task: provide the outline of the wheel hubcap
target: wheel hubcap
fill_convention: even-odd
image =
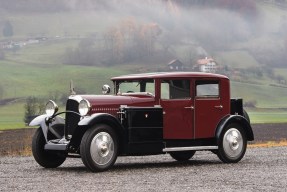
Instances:
[[[90,152],[93,160],[96,164],[100,165],[104,165],[110,162],[114,154],[114,142],[111,136],[111,135],[106,132],[100,132],[94,137],[91,143]]]
[[[242,152],[243,148],[243,141],[242,136],[239,130],[235,128],[232,128],[228,130],[227,131],[224,135],[223,142],[223,147],[226,154],[227,155],[231,158],[235,158],[239,156]]]

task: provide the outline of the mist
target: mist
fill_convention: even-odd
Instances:
[[[213,6],[204,6],[200,5],[195,1],[190,1],[189,6],[184,6],[189,3],[181,4],[177,2],[181,1],[158,1],[152,0],[143,2],[138,0],[130,1],[129,0],[121,1],[114,0],[112,1],[84,1],[85,3],[67,1],[67,6],[72,11],[84,11],[92,17],[101,17],[105,23],[106,27],[101,34],[103,35],[110,28],[120,28],[119,23],[132,18],[138,25],[152,23],[157,25],[161,31],[160,35],[154,39],[160,46],[165,47],[164,51],[169,51],[170,53],[164,55],[171,59],[174,57],[178,57],[184,60],[183,56],[176,53],[177,45],[181,44],[185,46],[185,51],[202,49],[204,51],[194,53],[196,59],[205,56],[213,57],[217,52],[224,51],[245,49],[258,60],[260,64],[268,66],[276,66],[285,67],[285,63],[282,63],[286,49],[286,33],[287,29],[284,15],[267,15],[257,6],[248,12],[246,7],[236,10]]]
[[[24,3],[16,0],[7,1],[1,0],[0,3],[2,11],[18,12],[59,13],[77,13],[82,19],[81,26],[71,25],[75,28],[79,27],[84,28],[85,24],[88,26],[94,25],[97,30],[93,32],[78,34],[93,41],[94,45],[89,45],[90,53],[82,54],[81,58],[91,58],[86,61],[80,62],[71,57],[75,52],[71,51],[66,54],[64,63],[75,62],[71,64],[104,65],[111,65],[134,62],[141,62],[145,63],[154,62],[162,63],[172,59],[177,58],[181,60],[188,65],[192,65],[197,59],[204,57],[215,57],[220,52],[225,51],[245,50],[257,60],[260,65],[265,66],[272,66],[287,67],[284,62],[287,43],[287,23],[286,14],[275,14],[269,13],[268,15],[253,1],[246,0],[242,1],[224,1],[220,0],[216,1],[205,0],[201,1],[193,0],[189,1],[155,0],[142,1],[138,0],[85,0],[81,1],[77,0],[55,1],[52,0],[38,3],[34,0],[28,0]],[[64,28],[65,33],[72,34],[73,28],[67,27],[67,23],[71,23],[68,18],[59,16],[60,23],[58,28]],[[112,59],[102,59],[102,55],[112,55]],[[100,62],[95,63],[91,60],[99,60],[97,54],[101,56]],[[84,47],[88,45],[82,43]],[[49,26],[41,26],[44,28]],[[85,50],[80,53],[88,51]]]

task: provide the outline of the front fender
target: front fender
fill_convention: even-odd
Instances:
[[[123,142],[120,141],[123,141],[124,133],[124,129],[123,127],[117,118],[109,114],[105,113],[97,113],[90,116],[85,116],[87,117],[82,118],[78,124],[78,128],[75,131],[71,140],[71,146],[78,148],[80,145],[82,138],[84,134],[88,129],[93,127],[94,125],[101,124],[106,124],[110,126],[114,129],[117,134],[119,138],[120,144],[120,148],[122,148]]]
[[[245,131],[247,138],[248,141],[253,141],[254,139],[254,135],[250,124],[247,119],[240,115],[229,115],[222,119],[217,127],[216,132],[216,138],[219,139],[221,134],[223,130],[228,124],[233,123],[237,123],[241,125]]]
[[[118,126],[121,126],[120,122],[113,116],[109,114],[105,113],[97,113],[95,114],[94,114],[90,116],[84,117],[83,120],[82,118],[78,124],[80,126],[94,125],[96,123],[110,122]]]
[[[42,124],[44,121],[45,123],[45,121],[48,116],[49,115],[44,114],[39,116],[38,116],[33,119],[29,124],[29,126],[38,126]]]
[[[48,126],[52,126],[56,124],[64,124],[65,122],[64,118],[63,118],[59,116],[54,117],[52,123],[48,124],[47,123],[46,119],[50,117],[51,116],[49,116],[45,114],[38,116],[31,121],[29,125],[30,126],[40,126],[43,132],[46,142],[48,141],[47,137],[48,133]]]

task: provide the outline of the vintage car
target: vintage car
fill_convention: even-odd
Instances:
[[[103,95],[78,95],[74,93],[68,97],[65,112],[57,112],[58,108],[55,102],[51,100],[46,104],[46,114],[41,115],[32,120],[29,126],[39,126],[33,138],[32,145],[33,155],[38,164],[46,168],[54,168],[59,166],[69,157],[80,157],[87,168],[94,172],[107,170],[114,164],[118,156],[169,154],[177,161],[186,161],[193,157],[196,151],[207,150],[216,154],[223,163],[235,163],[241,160],[245,153],[248,141],[253,141],[254,137],[249,118],[242,105],[242,99],[230,99],[230,80],[225,76],[216,74],[192,72],[161,72],[159,73],[150,73],[126,75],[112,78],[114,94],[110,95],[111,89],[107,84],[102,87]],[[65,114],[65,118],[61,117],[60,114]]]

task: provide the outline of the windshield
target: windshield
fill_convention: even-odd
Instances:
[[[137,93],[147,93],[153,95],[155,94],[155,85],[154,80],[125,80],[127,81],[122,81],[116,82],[116,94]]]

